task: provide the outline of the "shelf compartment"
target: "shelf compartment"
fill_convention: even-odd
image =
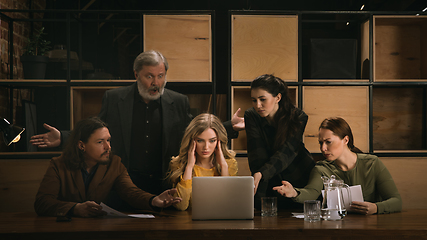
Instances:
[[[104,94],[107,90],[117,88],[115,87],[71,87],[71,128],[79,120],[98,115],[101,109],[102,105],[102,98]],[[213,109],[212,94],[185,94],[189,99],[190,111],[193,116],[194,117],[201,113],[207,112],[212,113]],[[221,120],[225,121],[226,119],[225,95],[217,94],[217,115]]]
[[[355,146],[362,150],[364,152],[369,152],[369,121],[368,86],[303,86],[303,110],[309,117],[304,136],[304,142],[308,150],[313,153],[320,153],[318,138],[318,129],[321,123],[325,118],[332,117],[341,117],[347,121],[351,128],[353,133]]]
[[[425,150],[426,139],[425,138],[425,126],[423,126],[423,111],[427,110],[423,108],[423,102],[426,98],[424,89],[420,87],[404,87],[386,88],[374,87],[373,92],[373,147],[374,151],[379,150]]]
[[[294,15],[232,15],[231,52],[231,80],[245,82],[251,81],[260,75],[267,74],[272,74],[286,81],[297,81],[298,75],[298,17]]]
[[[231,109],[232,109],[231,116],[236,112],[238,108],[241,108],[241,112],[240,116],[244,115],[245,110],[252,108],[251,91],[250,86],[233,86],[231,91],[232,97]],[[231,149],[238,153],[247,153],[247,144],[246,133],[244,130],[239,132],[239,138],[231,140]],[[292,101],[295,106],[298,106],[298,86],[288,86],[288,90]]]
[[[102,98],[104,94],[107,90],[115,88],[116,87],[71,87],[71,114],[70,129],[73,129],[74,125],[80,120],[85,119],[89,117],[97,116],[101,110],[102,102]]]
[[[172,82],[212,82],[212,42],[211,19],[211,15],[144,15],[144,38],[144,51],[152,49],[160,51],[166,57],[171,68],[168,70],[167,79]]]
[[[203,113],[213,113],[213,105],[212,94],[184,94],[189,98],[190,110],[190,111],[193,117],[195,117],[200,114]],[[217,94],[216,97],[216,107],[217,107],[215,115],[222,121],[226,121],[226,95],[224,94]]]
[[[306,81],[317,81],[321,78],[323,81],[339,79],[346,81],[365,79],[369,79],[369,15],[360,13],[322,14],[303,14],[301,16],[302,39],[301,44],[302,70],[302,78]]]
[[[427,76],[427,16],[374,16],[374,81],[427,81]]]

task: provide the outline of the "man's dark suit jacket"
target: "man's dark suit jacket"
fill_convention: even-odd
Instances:
[[[122,158],[123,163],[129,170],[130,152],[132,127],[132,117],[134,98],[134,94],[138,85],[135,83],[129,86],[106,91],[102,101],[102,108],[98,116],[102,120],[108,124],[109,129],[111,136],[111,144],[113,152]],[[165,88],[161,97],[162,119],[162,160],[162,172],[164,177],[168,169],[171,158],[179,153],[180,144],[185,130],[189,123],[192,119],[188,97],[184,95]]]

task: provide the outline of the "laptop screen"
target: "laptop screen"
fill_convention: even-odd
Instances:
[[[192,184],[192,219],[195,220],[222,219],[253,219],[254,215],[254,182],[252,176],[243,176],[221,177],[218,176],[214,177],[193,177]]]

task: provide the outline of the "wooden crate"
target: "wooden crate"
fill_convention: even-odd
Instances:
[[[243,117],[246,110],[252,107],[251,95],[249,86],[234,86],[232,87],[231,96],[232,94],[231,99],[232,99],[231,104],[231,114],[233,114],[238,110],[236,109],[241,108],[241,112],[240,116]],[[246,152],[247,147],[246,134],[245,130],[239,132],[239,137],[231,140],[231,149],[237,152]]]
[[[400,194],[402,199],[402,206],[403,210],[408,209],[426,209],[427,207],[424,203],[427,198],[427,192],[424,190],[427,179],[427,175],[425,173],[425,169],[427,169],[427,157],[421,157],[417,158],[415,157],[411,158],[393,157],[384,158],[380,158],[391,174]]]
[[[49,159],[29,159],[23,160],[19,159],[11,160],[4,159],[0,161],[0,212],[34,212],[34,203],[37,192],[44,175],[49,165]]]
[[[212,94],[185,94],[189,99],[190,108],[191,114],[195,117],[200,114],[203,113],[213,113],[213,105]],[[216,97],[216,113],[214,113],[222,122],[226,121],[230,119],[227,119],[226,104],[226,95],[224,94],[217,94]]]
[[[231,81],[251,81],[261,74],[273,74],[281,78],[286,81],[297,81],[298,75],[298,16],[270,15],[232,15],[232,24],[231,57],[232,61],[231,76]]]
[[[403,80],[418,81],[427,79],[427,16],[374,16],[374,45],[373,49],[374,53],[374,81],[401,81]]]
[[[363,79],[367,79],[367,81],[370,77],[370,68],[369,47],[369,41],[370,37],[369,32],[369,27],[370,21],[365,21],[361,26],[361,42],[360,51],[361,59],[360,57],[361,63],[361,70],[360,68],[361,74],[361,78]]]
[[[161,52],[167,58],[170,68],[167,75],[167,80],[173,82],[212,82],[212,46],[211,15],[144,15],[144,51],[153,49]]]
[[[241,108],[241,112],[240,116],[243,117],[245,110],[252,108],[251,91],[249,86],[232,86],[232,100],[231,107],[232,111],[231,114],[234,114],[238,108]],[[237,152],[246,153],[247,149],[247,144],[246,133],[244,130],[239,132],[239,137],[236,139],[232,139],[231,144],[231,149]],[[293,86],[288,86],[290,97],[296,107],[298,104],[298,94],[297,87]]]
[[[414,88],[374,88],[373,93],[373,146],[374,150],[422,150],[423,134],[422,116],[423,110],[423,88],[412,87]]]
[[[364,86],[305,86],[303,89],[303,109],[309,117],[304,136],[304,141],[308,150],[313,153],[320,153],[318,138],[318,129],[321,123],[325,118],[332,117],[341,117],[347,121],[351,128],[353,133],[355,146],[367,153],[369,149],[369,120],[368,87]]]
[[[102,102],[102,98],[104,94],[107,90],[115,88],[116,87],[71,87],[71,114],[70,129],[73,129],[75,123],[76,123],[80,120],[90,117],[97,116],[101,110]]]

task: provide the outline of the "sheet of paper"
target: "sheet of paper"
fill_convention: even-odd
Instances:
[[[125,214],[110,207],[103,203],[101,203],[100,206],[101,206],[103,211],[107,212],[107,217],[127,217],[144,218],[155,218],[154,215],[150,214]]]
[[[130,214],[127,216],[131,217],[138,218],[155,218],[154,215],[150,214]]]
[[[304,218],[304,213],[297,213],[293,212],[292,215],[292,217],[299,218]]]
[[[362,192],[361,185],[354,185],[356,186],[351,186],[349,187],[351,195],[351,200],[350,202],[347,192],[347,190],[346,188],[342,188],[344,203],[346,209],[349,209],[350,207],[351,201],[358,201],[364,202],[362,201],[364,201]],[[332,196],[328,196],[328,206],[332,206],[337,205],[337,195],[336,197],[337,192],[332,190],[331,195]],[[324,196],[324,190],[322,190],[322,196]]]

